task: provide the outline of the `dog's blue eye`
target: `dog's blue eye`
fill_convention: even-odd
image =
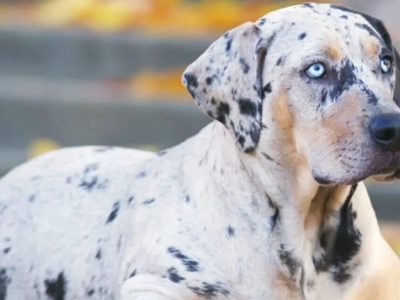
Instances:
[[[387,57],[385,57],[380,60],[380,67],[383,73],[387,73],[391,72],[392,68],[392,62],[391,58]]]
[[[306,72],[307,76],[314,79],[315,78],[320,78],[326,75],[326,68],[324,64],[320,62],[310,65],[306,70]]]

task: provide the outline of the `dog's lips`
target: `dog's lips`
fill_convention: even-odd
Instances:
[[[390,181],[400,179],[400,153],[387,153],[377,152],[373,157],[368,166],[360,172],[355,173],[351,176],[342,178],[332,178],[329,176],[324,176],[313,172],[314,179],[318,184],[323,185],[335,185],[342,184],[349,185],[357,183],[371,177],[379,181]]]
[[[386,156],[386,161],[380,163],[381,167],[379,167],[377,171],[372,173],[371,176],[375,179],[379,181],[391,181],[396,179],[400,179],[400,153],[390,153],[390,154]]]

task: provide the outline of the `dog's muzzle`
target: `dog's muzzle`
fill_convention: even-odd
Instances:
[[[369,125],[369,130],[372,138],[375,143],[385,150],[389,151],[394,152],[400,151],[400,114],[394,113],[387,113],[385,114],[380,114],[373,117]]]
[[[388,158],[387,162],[389,164],[377,173],[382,174],[382,177],[379,176],[375,179],[380,180],[389,181],[400,178],[400,114],[396,113],[385,113],[374,116],[371,120],[369,126],[369,130],[372,140],[383,150],[388,152]]]

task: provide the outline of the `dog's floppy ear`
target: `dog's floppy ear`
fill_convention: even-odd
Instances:
[[[217,40],[194,62],[188,67],[183,75],[183,83],[191,94],[201,110],[227,127],[233,135],[239,148],[246,153],[254,150],[258,143],[262,126],[262,104],[265,92],[263,85],[262,74],[266,51],[267,41],[261,37],[261,29],[253,23],[248,22],[227,32]]]
[[[395,77],[394,97],[394,101],[400,106],[400,58],[399,54],[393,45],[390,35],[383,23],[383,22],[375,18],[365,14],[361,14],[377,31],[381,36],[383,40],[386,44],[393,52],[394,57]]]
[[[396,78],[394,92],[394,99],[398,106],[400,106],[400,56],[397,50],[395,49],[394,48],[396,64],[395,66],[396,70]]]

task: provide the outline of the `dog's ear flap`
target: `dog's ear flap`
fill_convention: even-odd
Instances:
[[[379,33],[383,40],[389,48],[393,51],[394,57],[395,76],[394,99],[398,106],[400,106],[400,57],[398,52],[393,45],[390,35],[388,31],[384,25],[383,22],[378,19],[377,19],[366,14],[361,14],[376,30]]]
[[[364,18],[366,18],[369,23],[376,29],[381,36],[383,40],[387,45],[393,51],[394,57],[395,76],[394,99],[398,106],[400,106],[400,57],[398,52],[393,45],[390,35],[383,23],[383,22],[377,19],[367,15],[363,14]]]
[[[227,127],[233,135],[239,148],[246,153],[254,150],[258,143],[262,126],[262,104],[265,92],[262,79],[263,69],[266,52],[266,42],[261,36],[261,30],[253,23],[248,22],[227,32],[217,40],[194,62],[187,68],[183,75],[183,83],[191,94],[201,110]]]
[[[395,63],[396,75],[394,93],[394,99],[398,106],[400,106],[400,57],[399,52],[395,49],[394,48],[395,58]]]

